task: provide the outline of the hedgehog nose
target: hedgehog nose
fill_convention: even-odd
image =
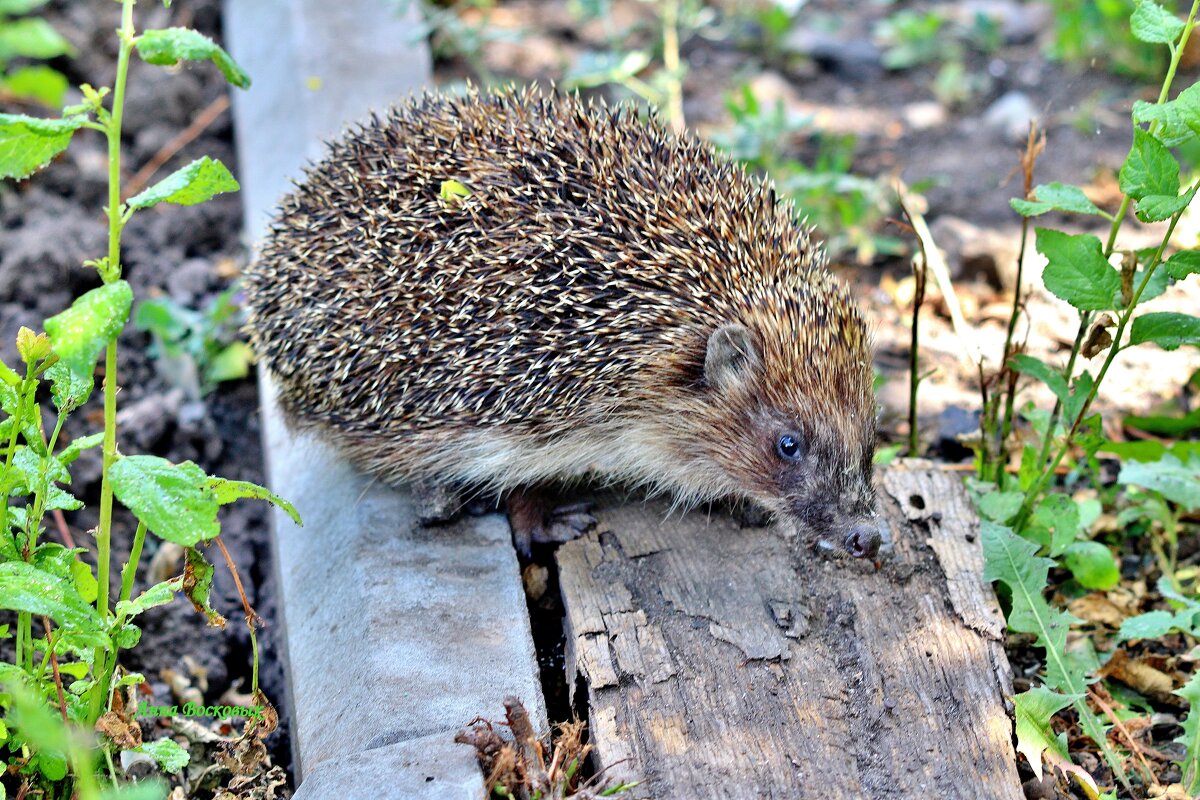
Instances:
[[[865,522],[861,522],[853,525],[847,533],[844,542],[845,548],[848,553],[856,558],[874,558],[878,553],[881,542],[881,536],[877,526]]]

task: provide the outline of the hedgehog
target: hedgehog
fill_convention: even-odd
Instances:
[[[835,543],[856,557],[874,557],[880,542],[872,486],[876,419],[869,337],[861,312],[790,203],[777,198],[773,185],[746,172],[691,133],[677,135],[634,109],[560,93],[527,89],[416,96],[350,129],[285,197],[245,281],[251,343],[279,387],[280,404],[291,427],[316,430],[362,469],[387,482],[506,497],[518,546],[575,535],[595,521],[579,506],[554,509],[545,502],[544,488],[582,480],[637,486],[671,495],[677,508],[732,499],[763,510],[814,542]]]

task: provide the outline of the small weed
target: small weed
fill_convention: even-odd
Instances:
[[[607,49],[585,53],[563,78],[566,88],[584,88],[613,85],[663,111],[670,126],[678,132],[684,129],[683,87],[687,66],[681,55],[682,46],[692,35],[715,20],[716,12],[698,0],[644,0],[653,11],[653,23],[648,26],[636,26],[632,29],[617,29],[612,24],[611,0],[577,0],[570,5],[580,21],[599,20],[605,25]],[[631,49],[630,42],[643,42],[642,46]]]
[[[970,24],[954,24],[941,10],[926,11],[900,10],[880,21],[875,28],[875,37],[886,47],[881,61],[887,69],[902,70],[929,64],[940,64],[931,87],[939,102],[948,106],[962,104],[986,87],[986,77],[976,75],[967,69],[966,62],[970,52],[985,54],[994,52],[1003,43],[999,27],[992,18],[981,12],[975,13]]]
[[[172,384],[183,389],[190,399],[198,399],[214,390],[220,382],[243,379],[248,376],[254,358],[248,344],[239,338],[239,330],[244,320],[244,311],[237,301],[238,287],[232,287],[214,298],[201,310],[191,309],[165,297],[143,301],[136,310],[133,321],[136,328],[150,333],[153,340],[149,355],[158,360],[160,370]]]

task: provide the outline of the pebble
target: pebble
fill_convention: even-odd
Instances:
[[[945,108],[939,103],[935,101],[923,101],[906,104],[902,110],[902,116],[906,125],[912,130],[919,131],[940,127],[946,123],[948,116]]]
[[[869,80],[883,73],[882,50],[868,39],[855,39],[845,40],[821,31],[805,28],[797,28],[786,38],[785,47],[790,51],[809,57],[825,70],[851,80]]]
[[[985,122],[991,127],[1002,132],[1006,139],[1014,143],[1021,143],[1026,140],[1030,121],[1038,118],[1039,114],[1033,103],[1025,93],[1012,91],[1003,95],[988,108],[984,115]]]

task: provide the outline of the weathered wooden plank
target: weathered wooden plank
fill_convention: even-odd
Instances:
[[[917,462],[891,468],[882,476],[880,510],[891,526],[895,546],[878,571],[866,563],[793,552],[778,530],[741,530],[727,517],[696,514],[668,518],[662,504],[601,506],[598,531],[560,548],[558,559],[567,619],[567,669],[585,680],[598,765],[617,778],[643,781],[636,798],[994,798],[1022,798],[1011,740],[1011,678],[1002,644],[1004,621],[989,586],[983,582],[977,523],[957,478]]]

